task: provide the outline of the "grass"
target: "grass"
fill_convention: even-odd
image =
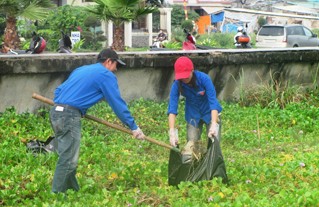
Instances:
[[[12,107],[0,114],[0,145],[1,149],[0,160],[1,164],[0,183],[0,205],[9,206],[178,206],[319,206],[318,176],[319,156],[318,138],[319,130],[319,119],[318,98],[311,101],[304,101],[296,103],[287,103],[284,108],[276,107],[263,107],[257,104],[248,106],[237,103],[228,103],[222,102],[223,109],[222,116],[222,140],[221,145],[230,181],[228,185],[222,184],[221,179],[216,179],[194,183],[186,182],[181,183],[177,188],[168,185],[168,164],[169,150],[151,143],[136,140],[125,134],[88,120],[82,120],[82,133],[81,150],[77,176],[81,188],[79,192],[68,191],[68,196],[51,194],[51,183],[57,158],[57,154],[40,154],[36,156],[27,152],[23,141],[37,138],[44,140],[52,134],[47,109],[41,109],[35,114],[27,113],[17,114]],[[129,103],[131,111],[139,125],[147,135],[160,141],[168,143],[168,128],[166,111],[167,103],[140,99]],[[109,107],[103,102],[90,109],[88,113],[113,123],[121,124]],[[178,117],[179,136],[182,147],[185,143],[186,128],[183,116],[182,101]]]

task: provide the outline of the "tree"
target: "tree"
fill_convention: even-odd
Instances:
[[[90,29],[87,31],[82,33],[85,40],[84,46],[85,45],[91,45],[91,49],[92,48],[95,50],[99,50],[102,45],[102,44],[98,42],[103,41],[105,41],[107,38],[103,35],[103,31],[96,31],[96,28],[101,26],[101,21],[95,16],[89,16],[85,19],[84,24],[87,28],[89,28],[93,29],[93,33]]]
[[[17,21],[18,17],[21,17],[32,20],[40,20],[44,18],[47,14],[47,8],[51,8],[55,6],[55,5],[51,3],[51,0],[0,0],[0,14],[4,14],[6,17],[6,26],[4,34],[4,44],[9,47],[13,49],[19,49],[20,41],[17,30]]]
[[[114,30],[112,47],[116,50],[120,51],[124,51],[124,30],[123,28],[124,22],[130,22],[157,10],[157,7],[153,6],[146,6],[144,0],[95,0],[96,5],[92,7],[87,7],[88,11],[96,15],[99,19],[107,21],[112,21],[114,25]]]
[[[149,4],[154,5],[158,7],[161,7],[164,2],[164,0],[146,0],[146,3]]]
[[[182,24],[185,20],[185,13],[183,7],[179,5],[174,5],[173,7],[172,14],[175,14],[173,15],[172,16],[172,21],[171,19],[172,27],[175,28],[180,28]],[[200,15],[198,14],[194,11],[188,11],[188,19],[190,20],[194,20],[196,22],[199,18]]]

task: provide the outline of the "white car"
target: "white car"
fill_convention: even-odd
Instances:
[[[260,28],[257,34],[256,39],[256,48],[273,48],[277,47],[281,48],[288,47],[319,47],[319,40],[316,34],[312,33],[312,31],[306,27],[302,25],[265,25]]]

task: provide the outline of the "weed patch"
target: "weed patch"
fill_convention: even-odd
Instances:
[[[49,121],[48,110],[44,109],[34,114],[29,113],[17,114],[13,107],[0,114],[0,145],[1,149],[0,158],[1,165],[0,182],[0,205],[7,206],[190,206],[317,206],[319,202],[318,178],[319,168],[319,149],[318,145],[319,119],[318,98],[313,94],[308,94],[315,99],[302,99],[298,102],[287,102],[284,107],[269,107],[269,104],[260,104],[245,106],[240,103],[235,104],[222,102],[223,109],[222,116],[222,136],[221,145],[226,164],[227,171],[230,181],[228,185],[222,184],[220,178],[196,183],[183,182],[177,187],[168,186],[168,164],[169,150],[145,141],[137,141],[128,135],[88,120],[82,119],[82,135],[79,164],[77,175],[81,188],[79,192],[68,191],[68,196],[51,194],[51,183],[57,158],[57,154],[42,154],[35,156],[31,153],[27,153],[23,141],[34,139],[45,139],[53,134]],[[167,103],[140,99],[129,103],[129,107],[137,122],[147,135],[169,144],[167,130]],[[121,124],[106,103],[101,102],[89,110],[88,113],[114,123]],[[182,147],[186,142],[186,126],[184,120],[183,106],[181,105],[177,121],[180,134],[180,140]]]

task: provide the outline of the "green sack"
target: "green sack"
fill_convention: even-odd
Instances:
[[[210,180],[216,177],[221,177],[224,183],[228,183],[228,178],[226,172],[226,168],[222,153],[218,139],[214,137],[215,138],[208,139],[207,151],[199,160],[195,160],[189,163],[182,163],[182,153],[171,150],[170,153],[168,172],[168,181],[169,185],[177,186],[180,182],[185,181],[197,182],[203,180]]]

